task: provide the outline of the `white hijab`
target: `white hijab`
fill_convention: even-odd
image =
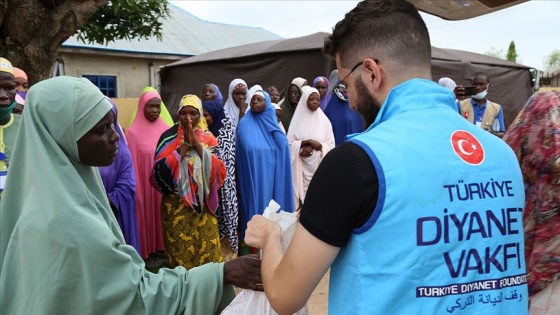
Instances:
[[[226,102],[224,105],[224,109],[230,119],[233,129],[236,130],[239,120],[239,107],[235,103],[233,99],[233,95],[232,94],[235,87],[239,84],[243,84],[247,89],[247,85],[245,81],[241,79],[235,79],[229,84],[228,97]],[[247,102],[251,102],[248,99]]]
[[[443,77],[439,79],[438,84],[441,86],[453,91],[457,85],[451,78],[447,77]]]
[[[255,92],[260,91],[264,91],[264,90],[261,86],[257,84],[258,85],[254,85],[248,90],[247,97],[247,103],[250,105],[252,97],[255,93]],[[249,105],[248,108],[250,107]]]
[[[312,93],[320,94],[317,89],[305,85],[302,89],[302,95],[298,103],[287,134],[290,147],[290,153],[292,164],[292,168],[293,182],[296,206],[299,200],[303,201],[310,181],[312,176],[318,167],[323,158],[335,145],[334,135],[330,121],[320,108],[315,111],[311,111],[307,106],[307,101]],[[299,154],[302,141],[311,139],[315,140],[322,144],[322,151],[314,151],[314,154],[308,157],[301,157]]]

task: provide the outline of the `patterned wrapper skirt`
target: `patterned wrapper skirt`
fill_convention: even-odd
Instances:
[[[182,266],[189,269],[211,262],[223,262],[217,218],[204,206],[203,210],[201,214],[197,214],[195,210],[185,205],[180,196],[172,194],[163,196],[161,212],[165,246],[165,251],[167,259],[167,266],[171,268],[178,266]]]

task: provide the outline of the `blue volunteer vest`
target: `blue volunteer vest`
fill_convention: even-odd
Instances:
[[[329,300],[329,314],[528,314],[528,292],[526,287],[522,218],[524,203],[524,186],[518,162],[512,150],[500,139],[477,127],[457,114],[454,95],[429,80],[413,79],[393,88],[383,105],[375,122],[363,133],[349,136],[349,140],[363,148],[371,158],[379,178],[379,199],[372,216],[364,226],[354,230],[346,247],[342,248],[331,269]]]

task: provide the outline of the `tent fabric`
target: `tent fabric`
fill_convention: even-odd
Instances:
[[[407,0],[414,4],[419,10],[442,18],[448,20],[459,20],[468,19],[500,10],[522,3],[529,0],[492,0],[466,1],[435,1],[413,0]]]
[[[292,78],[301,76],[311,82],[316,76],[327,76],[336,66],[331,58],[321,53],[326,33],[321,32],[302,37],[267,41],[219,50],[184,59],[162,67],[160,72],[162,85],[161,94],[171,113],[175,113],[181,96],[187,93],[197,94],[206,82],[215,82],[222,90],[226,88],[233,78],[243,78],[249,86],[259,84],[264,87],[274,85],[279,89],[280,95],[284,95]],[[504,111],[506,126],[510,124],[533,92],[530,68],[520,64],[488,56],[465,51],[432,47],[432,78],[435,82],[442,77],[451,77],[458,85],[468,85],[473,74],[480,71],[486,72],[490,80],[488,99],[501,105]]]
[[[322,47],[326,33],[316,33],[309,35],[295,38],[272,40],[226,48],[202,54],[181,60],[173,63],[167,66],[179,66],[184,64],[188,64],[240,57],[247,56],[255,56],[270,53],[299,51],[304,50],[314,50],[318,47]],[[319,36],[316,34],[322,34]]]

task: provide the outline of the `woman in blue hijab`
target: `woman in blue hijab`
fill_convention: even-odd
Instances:
[[[237,127],[236,147],[236,156],[241,200],[240,207],[240,240],[244,239],[247,222],[256,214],[262,214],[272,198],[280,205],[282,210],[294,212],[292,175],[289,146],[287,138],[280,128],[276,118],[275,110],[271,103],[268,93],[258,89],[254,94],[250,103],[251,110],[247,112]],[[242,243],[240,254],[247,254],[248,247]]]
[[[331,72],[329,88],[327,92],[332,94],[324,112],[330,121],[332,126],[335,139],[335,145],[337,146],[344,141],[347,135],[362,132],[365,130],[364,122],[358,112],[350,108],[348,101],[339,97],[333,92],[333,88],[336,82],[338,82],[338,70],[334,70]]]

